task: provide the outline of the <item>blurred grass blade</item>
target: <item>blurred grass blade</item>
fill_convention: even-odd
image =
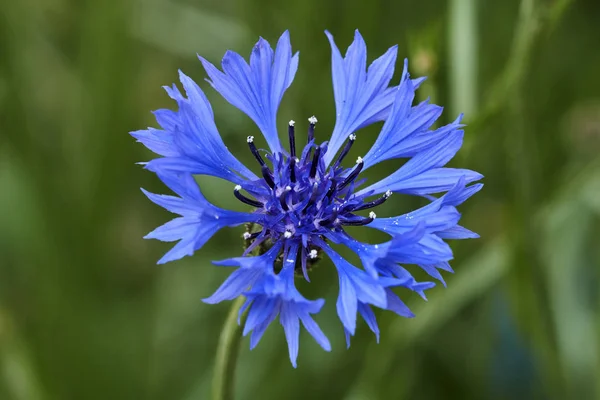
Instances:
[[[450,115],[457,115],[463,112],[469,119],[477,112],[478,76],[478,53],[477,0],[451,0],[448,27],[448,42],[450,69]]]
[[[10,314],[0,306],[0,381],[10,399],[17,400],[40,400],[44,399],[43,392],[36,372],[26,344],[16,330]]]
[[[184,57],[195,57],[196,53],[201,51],[202,56],[212,59],[220,59],[226,49],[233,49],[251,35],[247,28],[239,23],[224,16],[216,14],[194,6],[170,1],[156,0],[156,1],[139,2],[137,17],[133,27],[133,34],[140,39],[167,52]]]
[[[600,210],[598,198],[600,191],[600,165],[595,163],[564,189],[562,195],[545,210],[541,223],[544,229],[543,245],[540,252],[547,269],[546,277],[549,290],[552,294],[551,305],[557,338],[557,344],[563,375],[566,380],[568,393],[571,398],[598,398],[599,393],[592,394],[598,389],[593,385],[600,373],[600,364],[598,336],[597,328],[599,323],[597,306],[593,300],[596,295],[598,276],[590,276],[589,265],[599,265],[598,253],[595,248],[594,224]]]

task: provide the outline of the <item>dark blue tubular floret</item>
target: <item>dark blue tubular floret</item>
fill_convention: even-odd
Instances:
[[[264,160],[254,142],[254,136],[247,139],[250,150],[260,164],[263,179],[247,184],[248,189],[255,185],[269,189],[264,195],[258,194],[254,200],[241,194],[241,186],[237,185],[234,190],[235,197],[244,203],[256,208],[256,213],[264,214],[264,219],[260,222],[266,234],[259,239],[273,242],[283,240],[300,245],[299,252],[309,258],[316,247],[313,242],[315,238],[323,239],[331,231],[343,232],[344,225],[353,226],[366,225],[372,222],[376,217],[374,212],[365,217],[355,214],[356,211],[374,208],[391,196],[391,191],[372,201],[365,201],[366,195],[356,196],[349,187],[355,188],[357,179],[364,164],[363,159],[359,156],[353,168],[344,168],[340,166],[356,139],[354,134],[349,135],[347,142],[335,163],[326,168],[323,155],[327,153],[327,142],[317,145],[314,139],[316,119],[312,116],[309,120],[309,141],[303,149],[301,159],[296,159],[295,121],[290,121],[288,131],[290,149],[289,153],[279,152],[266,156],[272,162],[270,167]],[[261,190],[249,190],[260,194]]]

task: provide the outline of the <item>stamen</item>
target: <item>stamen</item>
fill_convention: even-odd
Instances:
[[[262,230],[251,234],[250,233],[250,237],[249,239],[251,240],[256,238],[261,235],[263,231]]]
[[[314,115],[309,118],[308,119],[310,126],[309,124],[308,135],[308,142],[310,143],[314,138],[314,131],[316,123],[318,122],[316,117]]]
[[[290,163],[289,167],[290,171],[290,178],[291,182],[296,182],[296,175],[295,166],[297,162],[297,158],[295,157],[291,157],[290,159]]]
[[[261,168],[261,172],[266,183],[267,183],[269,187],[274,188],[275,185],[272,177],[271,172],[269,168],[265,163]]]
[[[295,143],[295,131],[294,124],[295,126],[295,121],[291,120],[289,122],[288,133],[290,145],[290,154],[292,158],[295,158],[296,154]]]
[[[318,189],[319,187],[317,183],[315,181],[313,184],[311,195],[309,199],[309,203],[311,203],[315,201],[318,193]]]
[[[236,198],[244,203],[257,208],[261,208],[265,205],[264,204],[260,202],[246,197],[239,192],[243,188],[239,185],[234,186],[234,194]]]
[[[319,221],[319,223],[317,223],[321,226],[325,226],[328,225],[333,222],[338,218],[339,209],[337,207],[333,209],[331,215],[326,219]]]
[[[356,140],[356,135],[354,134],[350,134],[344,148],[343,149],[338,158],[334,164],[334,169],[337,168],[348,153],[352,146]]]
[[[360,206],[355,208],[354,211],[357,211],[372,208],[377,206],[385,202],[392,194],[392,192],[388,190],[383,196],[373,201],[364,204]]]
[[[376,214],[373,212],[371,212],[368,218],[362,218],[350,220],[346,219],[340,220],[341,225],[354,226],[359,226],[366,225],[370,223],[376,218]]]
[[[288,239],[292,237],[292,235],[293,235],[291,231],[285,231],[284,236],[284,238]]]
[[[318,253],[316,249],[312,249],[309,253],[309,257],[310,259],[314,259],[317,258]]]
[[[243,235],[243,239],[245,240],[249,240],[251,237],[253,235],[248,232],[244,232]]]
[[[321,148],[320,146],[315,149],[315,151],[313,157],[310,173],[310,178],[315,178],[320,156]]]
[[[254,143],[254,137],[252,136],[248,136],[247,138],[247,142],[252,153],[257,160],[261,166],[261,167],[265,165],[265,163],[263,159],[260,155],[256,146]]]
[[[356,162],[356,166],[353,170],[344,180],[338,187],[338,190],[340,190],[347,186],[347,185],[355,179],[361,171],[363,167],[364,163],[362,157],[358,157]]]
[[[291,186],[286,186],[284,190],[281,194],[279,198],[281,206],[284,211],[288,211],[289,209],[286,199],[287,194],[292,190]]]
[[[326,194],[326,197],[331,199],[332,195],[335,191],[337,188],[337,181],[334,179],[331,180],[331,185],[328,190]]]

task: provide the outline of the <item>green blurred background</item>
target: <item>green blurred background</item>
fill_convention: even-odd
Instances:
[[[336,278],[327,262],[315,271],[306,297],[326,297],[327,305],[317,319],[332,342],[333,352],[325,353],[303,331],[298,369],[291,368],[281,327],[275,322],[253,352],[244,338],[235,381],[237,399],[600,399],[599,239],[600,225],[600,3],[596,0],[443,0],[297,1],[251,0],[3,0],[0,9],[0,399],[18,400],[107,399],[208,400],[216,343],[230,304],[210,306],[199,301],[217,288],[229,271],[209,265],[211,260],[226,258],[241,251],[241,229],[220,231],[197,255],[161,267],[154,264],[170,245],[141,239],[143,235],[172,216],[143,197],[140,186],[155,192],[168,192],[152,174],[133,164],[153,156],[127,132],[155,125],[150,110],[174,105],[160,87],[176,81],[178,67],[198,81],[211,99],[221,134],[234,154],[253,165],[244,137],[259,134],[250,120],[219,97],[206,83],[196,52],[217,63],[228,48],[248,55],[259,34],[274,43],[284,29],[290,29],[293,47],[301,52],[300,69],[281,106],[280,121],[318,115],[318,135],[324,140],[334,123],[329,47],[322,30],[330,29],[344,49],[358,27],[367,41],[371,60],[398,42],[400,59],[409,57],[412,76],[430,76],[418,95],[446,106],[442,121],[447,123],[463,110],[468,124],[465,145],[452,164],[483,172],[486,188],[462,207],[465,225],[481,234],[481,240],[453,243],[455,275],[445,274],[448,286],[431,289],[426,303],[408,293],[402,294],[418,317],[410,320],[380,312],[382,339],[379,345],[363,322],[348,352],[335,314]],[[228,182],[201,178],[205,193],[222,207],[238,207]],[[380,211],[388,216],[420,204],[415,199],[398,196]],[[363,155],[378,131],[376,126],[364,133],[353,152]],[[393,166],[385,165],[371,176],[383,176]]]

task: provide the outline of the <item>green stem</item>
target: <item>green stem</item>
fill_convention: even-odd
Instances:
[[[233,400],[236,362],[240,344],[241,334],[241,327],[237,322],[237,315],[245,300],[244,296],[239,296],[233,303],[221,332],[216,355],[214,374],[212,384],[213,400]]]

